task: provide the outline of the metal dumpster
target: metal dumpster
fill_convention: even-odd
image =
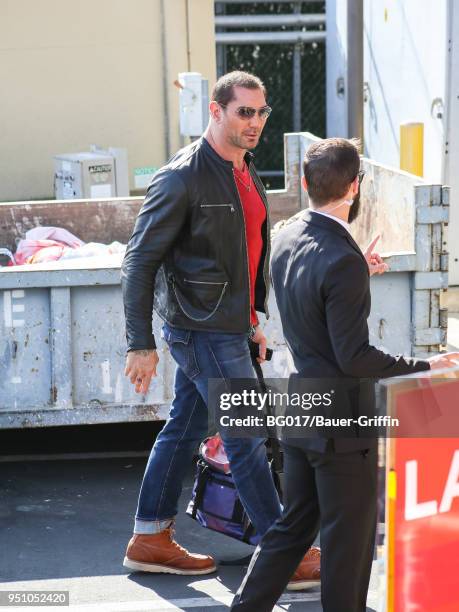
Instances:
[[[0,427],[9,428],[165,419],[171,398],[174,365],[164,344],[159,345],[160,358],[159,373],[146,396],[137,396],[124,374],[125,345],[124,320],[119,275],[120,259],[107,263],[93,263],[83,269],[78,261],[64,265],[58,262],[0,269]],[[440,294],[447,286],[446,224],[448,219],[449,191],[446,186],[421,184],[419,178],[365,159],[363,163],[367,175],[362,185],[363,209],[354,231],[359,245],[364,246],[375,232],[382,233],[378,251],[386,253],[391,272],[372,279],[373,305],[370,320],[371,340],[377,346],[395,352],[424,355],[446,343],[446,312],[440,309]],[[107,200],[83,200],[0,203],[0,245],[13,250],[25,231],[39,225],[64,227],[86,242],[128,242],[142,198],[116,198]],[[285,135],[286,189],[268,192],[273,221],[282,223],[307,205],[307,198],[300,188],[301,160],[305,149],[316,137],[303,133]],[[271,345],[275,349],[274,358],[265,368],[268,376],[282,376],[286,370],[286,354],[277,308],[271,294],[270,318],[265,327]],[[160,337],[160,322],[154,317],[155,336]]]

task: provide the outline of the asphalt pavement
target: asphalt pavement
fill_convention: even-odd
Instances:
[[[162,611],[170,610],[219,612],[227,610],[245,572],[244,566],[220,566],[216,574],[186,577],[161,574],[129,573],[122,565],[126,545],[131,535],[138,491],[147,457],[106,458],[41,461],[24,460],[0,463],[0,590],[69,591],[70,611],[101,610],[113,612]],[[192,551],[213,555],[218,561],[239,559],[251,553],[253,548],[223,535],[203,529],[184,512],[191,493],[193,470],[192,465],[183,489],[176,529],[177,540]],[[308,591],[293,593],[286,592],[275,610],[320,612],[320,587]],[[375,569],[372,579],[368,611],[377,610],[376,595],[378,583]],[[4,608],[0,609],[30,610],[31,608]]]

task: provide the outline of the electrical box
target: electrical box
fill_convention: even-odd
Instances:
[[[129,196],[129,188],[127,158],[127,150],[118,148],[100,149],[92,145],[89,152],[62,154],[54,156],[54,194],[56,199],[104,199],[114,197],[122,197]]]
[[[180,132],[183,136],[196,137],[201,136],[207,125],[209,117],[209,112],[208,108],[209,104],[208,79],[203,78],[201,74],[196,72],[181,72],[178,79],[180,90],[179,106],[180,108]]]

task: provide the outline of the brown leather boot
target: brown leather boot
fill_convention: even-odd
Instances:
[[[183,575],[197,575],[206,574],[216,571],[216,567],[212,557],[198,554],[192,554],[178,544],[173,538],[173,528],[169,527],[159,533],[150,535],[134,534],[129,542],[123,564],[127,568],[138,571],[157,573],[169,573]]]
[[[320,548],[316,547],[311,547],[302,560],[287,586],[287,590],[301,590],[320,585],[320,561],[321,555]]]

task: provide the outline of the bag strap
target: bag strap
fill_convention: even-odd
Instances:
[[[246,523],[247,524],[243,525],[245,527],[244,532],[241,540],[249,544],[252,537],[255,535],[256,531],[254,526],[250,521],[248,515],[245,515]]]
[[[196,519],[197,512],[202,504],[204,493],[207,483],[209,475],[209,470],[208,466],[201,461],[198,461],[197,467],[198,471],[196,486],[191,515],[192,519]]]
[[[243,525],[245,515],[245,511],[243,506],[239,498],[240,497],[236,497],[234,505],[233,508],[233,512],[230,520],[235,523]]]
[[[257,360],[258,350],[258,345],[250,340],[249,343],[252,364],[256,374],[261,390],[266,393],[268,392],[261,365]],[[279,442],[276,438],[269,438],[269,446],[271,451],[272,461],[273,462],[272,466],[274,471],[278,473],[283,471],[283,466],[282,455]]]
[[[279,442],[276,438],[269,438],[269,445],[271,450],[272,462],[272,467],[275,472],[279,473],[283,472],[283,459],[281,450]]]

